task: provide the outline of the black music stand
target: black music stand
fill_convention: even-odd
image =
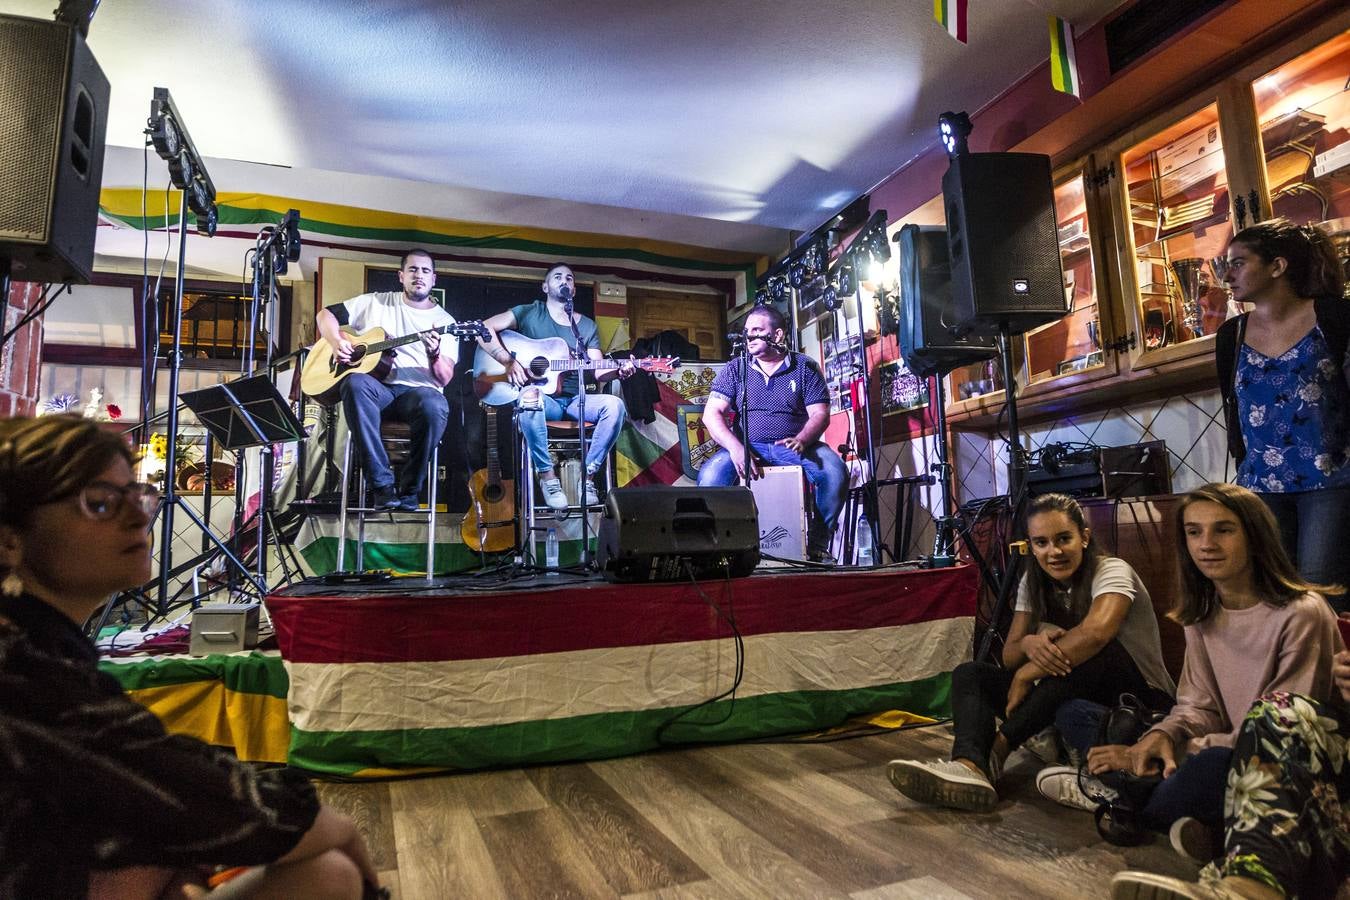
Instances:
[[[223,449],[234,452],[242,460],[239,453],[248,448],[261,447],[262,462],[257,516],[256,561],[256,581],[265,585],[267,578],[267,540],[278,533],[272,518],[270,491],[274,471],[273,444],[304,440],[304,429],[289,405],[266,375],[257,375],[181,394],[180,398]],[[286,563],[285,549],[278,543],[278,554],[289,582],[290,570]],[[244,484],[242,462],[236,480],[237,484]],[[292,554],[296,570],[300,568]]]

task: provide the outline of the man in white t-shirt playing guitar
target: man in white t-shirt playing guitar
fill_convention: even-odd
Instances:
[[[379,326],[390,339],[420,333],[422,340],[405,343],[393,349],[393,367],[383,381],[362,372],[352,372],[341,379],[340,394],[346,421],[360,451],[366,479],[373,488],[374,508],[416,510],[433,448],[440,442],[449,415],[444,389],[453,376],[459,350],[457,340],[429,330],[455,324],[455,319],[430,297],[437,278],[430,253],[416,248],[403,255],[398,276],[403,291],[367,293],[318,311],[316,327],[340,363],[350,363],[355,346],[341,328],[360,333]],[[383,414],[411,426],[410,457],[396,480],[379,434]]]

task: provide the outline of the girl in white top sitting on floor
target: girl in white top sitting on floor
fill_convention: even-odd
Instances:
[[[953,748],[950,761],[895,760],[888,765],[888,775],[898,791],[919,802],[986,812],[997,803],[996,783],[1004,761],[1011,751],[1052,723],[1060,705],[1076,697],[1112,705],[1123,691],[1167,704],[1174,686],[1162,662],[1157,624],[1149,594],[1133,569],[1121,559],[1104,556],[1094,542],[1078,502],[1062,494],[1045,494],[1031,501],[1026,527],[1035,565],[1022,579],[1000,666],[983,662],[965,662],[952,675]]]

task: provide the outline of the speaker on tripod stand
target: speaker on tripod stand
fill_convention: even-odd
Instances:
[[[1015,539],[1024,536],[1023,508],[1026,497],[1026,458],[1021,444],[1016,401],[1017,387],[1011,349],[1011,338],[1064,317],[1070,311],[1065,294],[1055,215],[1053,183],[1049,158],[1039,154],[966,152],[963,133],[948,149],[951,163],[943,178],[944,207],[946,211],[956,332],[962,335],[996,335],[1005,389],[1009,451],[1009,491]],[[975,658],[985,659],[1022,568],[1022,557],[1015,555],[996,585],[990,571],[982,573],[997,597],[991,620]]]

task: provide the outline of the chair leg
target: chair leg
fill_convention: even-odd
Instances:
[[[429,584],[434,582],[434,560],[437,490],[438,474],[438,447],[433,447],[431,457],[429,461],[428,482],[428,510],[426,548],[426,580]]]
[[[338,525],[336,567],[337,571],[344,571],[346,552],[347,526],[349,495],[349,477],[352,448],[352,438],[350,432],[346,436],[343,452],[343,459],[341,473],[342,483]]]
[[[520,542],[522,562],[527,566],[533,566],[535,562],[534,544],[535,512],[534,507],[535,473],[523,432],[516,426],[519,435],[520,461],[518,466],[519,504]]]
[[[365,572],[364,559],[364,553],[366,518],[368,503],[368,493],[364,470],[359,473],[358,486],[357,530],[356,553],[356,571]]]

